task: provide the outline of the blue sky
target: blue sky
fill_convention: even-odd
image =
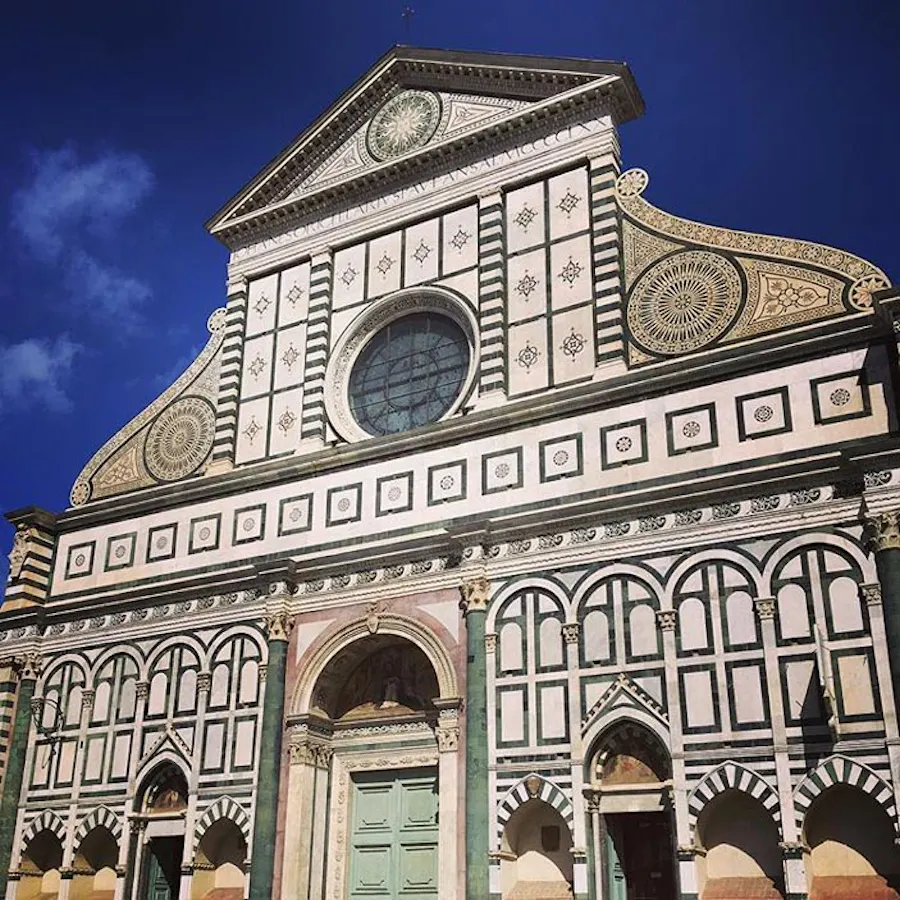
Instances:
[[[202,223],[395,42],[406,42],[401,1],[345,0],[339,3],[160,0],[145,2],[51,0],[7,5],[0,40],[0,466],[0,506],[5,510],[33,504],[60,511],[78,470],[102,443],[176,378],[205,341],[205,317],[223,301],[227,251],[205,233]],[[900,191],[898,93],[895,38],[900,31],[900,5],[890,0],[704,0],[559,0],[548,2],[415,0],[409,44],[621,60],[630,64],[647,103],[646,116],[622,129],[623,163],[651,172],[650,201],[680,215],[727,226],[818,240],[859,253],[899,278]],[[3,530],[0,545],[8,548],[12,532]]]

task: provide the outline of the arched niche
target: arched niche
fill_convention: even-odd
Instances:
[[[199,842],[195,857],[191,893],[192,900],[242,900],[245,888],[245,871],[248,855],[248,849],[242,830],[228,818],[220,818],[206,830]]]
[[[884,809],[873,797],[856,787],[838,784],[827,789],[816,798],[806,815],[804,822],[804,838],[809,850],[806,860],[809,900],[835,900],[839,897],[864,897],[873,900],[898,900],[900,896],[900,852],[894,843],[893,824]]]
[[[389,634],[374,634],[356,641],[330,660],[323,670],[313,692],[313,713],[336,722],[350,723],[361,719],[423,715],[434,710],[434,702],[440,692],[436,674],[428,658],[421,648],[401,637]]]
[[[113,834],[104,826],[98,825],[89,832],[81,842],[75,853],[73,867],[76,873],[72,880],[69,896],[69,900],[113,900],[116,884],[116,868],[118,857],[118,844]]]
[[[701,900],[743,900],[784,900],[785,888],[778,827],[765,807],[751,795],[735,789],[729,789],[715,796],[702,810],[697,820],[696,841],[703,851],[698,857],[698,878]]]
[[[591,780],[605,790],[610,789],[626,790],[632,788],[644,790],[667,785],[671,778],[671,760],[667,749],[653,732],[638,722],[627,720],[621,720],[602,733],[595,745],[591,768]]]
[[[58,896],[60,888],[60,870],[62,863],[62,845],[58,836],[49,830],[43,830],[34,835],[25,848],[20,861],[19,870],[21,874],[16,893],[16,900],[51,900]]]
[[[573,897],[572,887],[573,879],[572,837],[566,822],[553,806],[537,798],[531,798],[513,812],[505,827],[502,837],[500,875],[503,900],[529,900],[534,897],[543,900],[566,900]]]
[[[143,814],[149,816],[170,816],[179,814],[187,808],[188,800],[188,790],[186,778],[180,767],[171,762],[165,762],[156,767],[145,780],[140,796],[140,809]]]

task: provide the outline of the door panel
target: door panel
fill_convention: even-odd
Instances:
[[[364,773],[354,777],[351,820],[349,900],[436,900],[438,863],[438,797],[436,769]]]

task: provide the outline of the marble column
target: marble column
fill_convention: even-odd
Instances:
[[[467,638],[466,713],[466,788],[465,792],[466,860],[466,900],[485,900],[489,895],[489,825],[487,716],[485,632],[487,607],[490,588],[488,580],[483,576],[464,583],[461,587],[463,598],[461,605],[465,619]]]
[[[32,701],[41,666],[41,657],[35,652],[16,659],[15,668],[18,674],[19,683],[13,727],[10,736],[8,758],[0,801],[0,898],[6,895],[8,877],[25,766],[26,754],[32,719]]]
[[[278,802],[281,762],[282,738],[284,726],[285,684],[288,643],[293,621],[286,608],[286,602],[295,591],[295,586],[288,582],[274,582],[268,587],[272,607],[265,620],[268,640],[268,654],[260,740],[251,862],[249,900],[270,900],[273,887]]]
[[[892,685],[895,699],[900,695],[900,519],[897,512],[878,514],[867,519],[865,532],[868,548],[874,555],[883,602],[883,620],[890,664]]]

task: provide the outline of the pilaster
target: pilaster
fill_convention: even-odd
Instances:
[[[329,352],[333,277],[333,254],[329,248],[314,255],[311,261],[310,288],[306,345],[304,388],[302,402],[301,433],[301,450],[313,451],[324,447],[326,435],[325,390],[325,376]]]
[[[884,627],[894,699],[900,696],[900,522],[898,511],[878,514],[867,519],[865,523],[865,536],[869,551],[874,554],[879,583],[881,588]]]
[[[503,196],[499,191],[479,197],[478,220],[479,258],[479,309],[480,353],[479,381],[477,407],[495,406],[505,401],[506,395],[505,282],[505,250]]]
[[[223,341],[217,401],[216,424],[211,463],[207,469],[207,474],[212,475],[231,470],[234,466],[241,370],[242,369],[248,290],[247,278],[240,277],[228,284],[228,295],[225,319],[225,335]]]
[[[490,584],[483,574],[461,584],[462,601],[461,606],[465,620],[467,641],[466,714],[466,788],[465,792],[466,854],[466,900],[484,900],[489,894],[489,826],[487,718],[485,627]]]

